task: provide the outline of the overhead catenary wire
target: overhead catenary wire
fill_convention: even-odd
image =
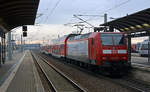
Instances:
[[[94,28],[94,26],[88,22],[84,20],[76,15],[72,15],[76,18],[77,18],[82,21],[86,23],[92,27]]]
[[[84,20],[87,21],[91,21],[95,19],[92,19],[97,17],[99,20],[100,17],[104,17],[104,15],[97,15],[87,14],[89,15],[85,14],[75,14],[78,16],[83,17],[81,16],[85,17],[89,17],[91,18]],[[95,20],[97,20],[96,18]]]
[[[53,13],[58,6],[61,1],[62,0],[58,0],[54,6],[48,14],[46,18],[45,22],[47,22],[49,18]]]
[[[102,13],[102,14],[115,9],[121,6],[130,2],[132,0],[127,0],[123,2],[112,7],[100,13]]]
[[[79,14],[75,14],[78,16],[87,16],[98,17],[103,17],[103,15],[87,15]]]
[[[40,18],[46,15],[50,8],[49,6],[51,5],[51,0],[48,1],[50,2],[47,2],[47,5],[50,5],[48,6],[49,7],[45,6],[46,8],[42,10],[44,11],[38,14],[42,14],[43,15],[38,18],[36,18],[36,20],[39,19],[41,20],[39,21],[35,24],[39,24],[45,21],[45,18]]]
[[[103,14],[107,12],[115,9],[121,6],[130,2],[132,0],[127,0],[123,2],[112,7],[108,9],[101,12],[101,14],[95,15],[90,15],[92,14],[88,15],[89,14],[85,15],[79,14],[76,16],[85,16],[90,17],[88,16],[92,17],[87,20],[88,21],[93,20],[93,17],[99,17],[97,16],[103,17]]]

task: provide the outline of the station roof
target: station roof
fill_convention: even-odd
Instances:
[[[9,31],[14,28],[19,26],[26,25],[33,25],[35,21],[37,11],[39,3],[39,0],[0,0],[0,25],[4,27]]]
[[[115,20],[108,22],[104,24],[99,25],[102,26],[109,26],[119,30],[122,32],[133,33],[147,31],[147,32],[150,31],[150,8],[146,9],[142,11],[129,15],[128,15],[124,17],[119,18]]]

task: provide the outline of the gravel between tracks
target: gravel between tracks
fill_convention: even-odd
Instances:
[[[50,63],[54,65],[69,77],[71,78],[79,84],[89,92],[133,92],[132,90],[128,89],[116,84],[104,79],[101,79],[88,74],[88,73],[81,71],[77,69],[73,68],[72,67],[67,65],[63,63],[60,63],[60,60],[55,59],[51,57],[48,58]]]
[[[70,86],[70,82],[69,82],[59,74],[47,64],[44,62],[40,60],[39,62],[41,66],[47,74],[49,78],[52,82],[54,86],[55,86],[58,91],[59,92],[79,92],[75,89],[77,88],[74,88],[71,84]]]
[[[148,82],[146,83],[150,85],[150,72],[149,72],[142,70],[138,69],[134,69],[132,72],[132,77],[139,80],[146,82]]]
[[[48,80],[50,80],[55,87],[57,92],[82,92],[81,90],[77,90],[79,89],[73,86],[75,85],[71,85],[73,84],[71,83],[63,77],[61,77],[63,76],[59,74],[59,73],[54,70],[56,69],[54,69],[45,62],[40,58],[38,58],[38,55],[36,55],[37,59],[36,57],[37,61],[42,69],[46,74],[47,78],[48,76]]]
[[[35,64],[37,70],[40,77],[40,79],[44,88],[45,92],[53,92],[51,91],[51,87],[49,87],[48,81],[46,79],[43,73],[38,64],[35,60],[36,60],[34,56],[32,57],[34,61],[34,65]]]

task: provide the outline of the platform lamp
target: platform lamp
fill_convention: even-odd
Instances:
[[[27,26],[22,26],[23,36],[23,37],[27,37]]]

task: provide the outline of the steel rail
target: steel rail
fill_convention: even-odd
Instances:
[[[64,78],[69,82],[76,88],[80,91],[78,92],[88,92],[85,90],[80,86],[72,80],[66,75],[54,66],[51,64],[45,59],[40,55],[35,54],[41,59],[53,69]],[[55,87],[55,89],[56,89],[56,88]]]
[[[118,81],[120,80],[111,79],[105,76],[103,76],[99,74],[97,74],[91,71],[88,71],[82,68],[75,65],[70,64],[66,63],[72,67],[75,67],[77,69],[87,73],[95,76],[95,77],[102,78],[106,80],[108,80],[116,84],[121,85],[121,86],[126,88],[129,89],[133,90],[135,92],[146,92],[146,91],[134,86],[128,85],[122,82],[125,80],[120,81],[122,80]],[[48,58],[48,56],[44,55],[44,56]],[[126,79],[125,81],[127,81]],[[131,82],[130,81],[130,83],[131,83]]]
[[[41,70],[45,77],[52,89],[50,89],[54,92],[58,92],[54,85],[53,84],[51,80],[49,80],[48,76],[45,72],[44,70],[38,62],[38,61],[34,54],[33,53],[32,51],[31,54],[33,58],[33,59],[38,65],[40,69]]]

